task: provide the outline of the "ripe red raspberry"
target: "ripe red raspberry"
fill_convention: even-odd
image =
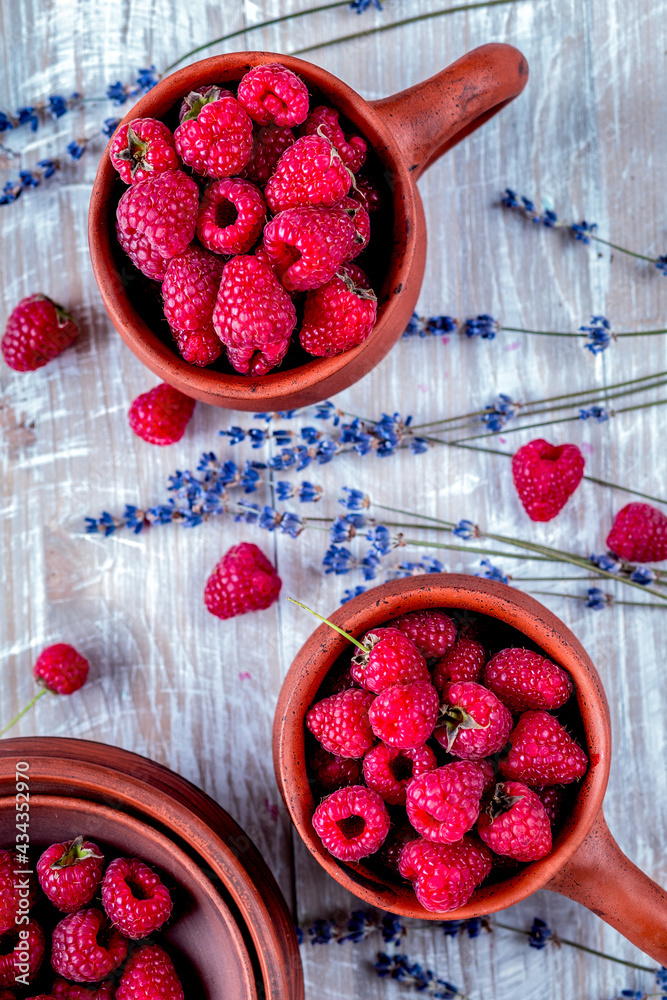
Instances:
[[[132,402],[128,415],[130,427],[134,433],[145,441],[154,445],[166,446],[181,440],[194,411],[195,401],[166,383],[161,383],[147,392],[140,395]]]
[[[266,204],[260,190],[249,181],[238,178],[228,178],[212,183],[205,191],[197,221],[197,235],[204,246],[215,253],[230,255],[247,253],[259,238],[266,218]]]
[[[488,758],[476,761],[475,762],[476,766],[482,770],[484,777],[483,795],[487,794],[491,789],[495,787],[497,774],[497,769],[493,759]]]
[[[397,628],[390,627],[373,629],[363,637],[362,643],[366,649],[365,653],[358,649],[352,657],[350,672],[352,678],[365,689],[378,693],[391,686],[416,681],[431,682],[425,659],[417,649],[412,640]]]
[[[36,869],[41,888],[54,906],[64,913],[74,912],[91,901],[101,880],[104,862],[104,857],[96,844],[79,837],[70,842],[54,844],[42,853],[37,864]]]
[[[69,983],[64,979],[57,978],[50,989],[55,1000],[115,1000],[115,987],[112,981],[108,980],[90,987]]]
[[[404,804],[406,800],[406,787],[411,780],[427,771],[433,771],[437,766],[436,756],[426,744],[413,749],[401,750],[380,744],[366,753],[363,762],[363,773],[367,786],[375,791],[390,805]]]
[[[447,683],[458,681],[468,681],[477,682],[486,659],[486,653],[482,644],[466,635],[461,634],[451,648],[436,664],[433,670],[433,682],[441,696]]]
[[[147,865],[138,859],[116,858],[108,867],[102,883],[101,896],[105,911],[112,924],[123,936],[135,940],[146,937],[159,929],[168,920],[172,910],[172,900],[169,892],[155,872]]]
[[[473,762],[459,761],[428,771],[413,779],[406,789],[406,805],[408,818],[415,829],[426,839],[440,843],[451,843],[457,841],[472,828],[478,817],[480,809],[480,801],[485,781],[484,771]]]
[[[440,659],[453,646],[456,640],[456,628],[451,618],[445,612],[435,609],[428,609],[410,612],[400,616],[391,622],[391,626],[399,629],[408,635],[423,655],[428,659]]]
[[[559,785],[535,787],[533,790],[540,800],[549,818],[552,828],[556,825],[559,819],[563,793],[563,788]]]
[[[582,778],[588,767],[588,757],[555,717],[544,711],[527,711],[522,714],[510,737],[511,749],[499,762],[499,768],[505,778],[537,786],[567,784]]]
[[[229,91],[212,88],[201,101],[196,101],[175,130],[174,137],[176,149],[183,161],[197,173],[216,178],[228,177],[238,173],[249,161],[252,150],[252,123],[245,110]]]
[[[33,671],[35,678],[51,691],[61,695],[69,695],[80,689],[84,684],[87,678],[89,670],[89,662],[70,645],[59,643],[43,649],[34,666]]]
[[[334,356],[362,343],[368,338],[375,324],[377,313],[377,299],[361,270],[353,265],[348,264],[341,267],[340,271],[324,285],[308,292],[304,309],[304,317],[299,336],[302,348],[314,356]]]
[[[196,331],[174,331],[174,335],[179,352],[185,361],[190,364],[204,367],[216,361],[222,352],[222,346],[211,323],[211,327]]]
[[[509,648],[500,651],[486,665],[483,676],[484,684],[499,697],[511,711],[518,712],[528,709],[556,709],[564,705],[572,692],[572,683],[567,673],[559,666],[542,656],[530,650],[518,648]]]
[[[387,836],[390,824],[388,812],[382,798],[374,791],[361,785],[354,785],[347,788],[341,788],[325,798],[316,808],[312,821],[315,830],[330,854],[344,861],[356,861],[377,851]]]
[[[312,755],[309,764],[310,769],[321,786],[327,791],[333,791],[338,788],[354,784],[358,784],[361,778],[361,767],[358,760],[351,758],[345,758],[332,754],[320,747]]]
[[[325,136],[335,147],[346,166],[355,174],[365,162],[367,151],[367,144],[361,136],[353,135],[346,137],[339,122],[339,113],[333,108],[325,106],[318,106],[309,115],[299,131],[301,135],[321,134]]]
[[[319,287],[331,279],[348,257],[350,249],[355,243],[357,236],[353,222],[345,212],[335,212],[325,208],[293,208],[278,214],[266,225],[263,235],[264,247],[270,259],[277,270],[286,289],[301,291]]]
[[[219,257],[193,245],[169,261],[162,287],[165,317],[178,341],[183,335],[200,333],[199,344],[207,344],[211,338],[217,347],[217,354],[203,363],[209,363],[221,353],[221,346],[213,330],[212,318],[223,266]],[[186,336],[184,347],[192,351],[193,347],[191,337]]]
[[[109,155],[112,163],[126,184],[134,184],[168,170],[178,170],[180,162],[175,149],[174,138],[169,128],[160,121],[152,118],[143,118],[122,126],[115,132],[109,146]]]
[[[362,204],[369,214],[379,211],[382,205],[382,200],[379,189],[374,181],[369,176],[357,176],[355,179],[355,184],[350,193],[350,197]]]
[[[195,182],[183,172],[177,170],[162,173],[130,186],[122,196],[118,204],[116,216],[116,231],[120,245],[138,269],[148,277],[160,281],[165,277],[168,260],[184,251],[194,237],[199,201],[199,191]]]
[[[479,836],[495,853],[523,862],[538,860],[548,854],[552,846],[551,825],[544,807],[537,795],[521,782],[507,781],[496,786],[493,797],[479,817],[477,828]]]
[[[629,503],[617,513],[606,541],[607,546],[614,554],[623,559],[634,562],[658,562],[667,559],[667,515],[646,503]]]
[[[253,543],[243,542],[230,548],[219,561],[206,582],[204,593],[204,601],[208,610],[217,617],[225,619],[250,612],[266,609],[278,599],[282,582],[273,565],[259,548]]]
[[[14,986],[17,981],[17,977],[21,975],[21,981],[24,985],[32,982],[36,976],[43,960],[45,951],[45,940],[44,933],[41,927],[33,918],[27,922],[20,925],[21,937],[19,937],[19,927],[13,927],[0,938],[0,986]]]
[[[231,259],[224,267],[213,317],[215,331],[227,349],[229,360],[237,371],[255,376],[263,375],[281,362],[287,350],[296,322],[296,313],[292,301],[269,267],[253,256],[242,256]]]
[[[413,841],[405,846],[399,859],[399,870],[402,876],[412,881],[418,901],[428,910],[445,912],[462,906],[469,900],[476,887],[482,883],[492,868],[491,854],[485,846],[470,837],[465,837],[456,843],[448,844],[436,844],[423,839]]]
[[[572,444],[566,444],[557,447],[542,439],[537,439],[521,447],[514,455],[512,461],[512,474],[519,498],[532,521],[544,522],[553,519],[560,511],[577,488],[583,476],[585,461],[578,447]]]
[[[242,172],[242,176],[262,187],[266,184],[273,173],[278,162],[283,153],[297,140],[291,128],[274,125],[268,125],[255,128],[252,153],[250,159]]]
[[[359,255],[368,245],[371,233],[370,218],[366,209],[349,197],[345,197],[337,204],[330,209],[333,214],[341,218],[344,224],[346,216],[352,222],[355,234],[353,241],[349,247],[344,259],[344,263],[351,261]],[[356,284],[366,288],[370,287],[368,280],[362,270],[357,268],[354,273],[350,272]],[[361,276],[361,280],[357,280],[356,274]]]
[[[430,683],[422,682],[395,685],[386,689],[375,698],[369,710],[369,718],[373,732],[382,742],[400,749],[411,749],[421,745],[432,735],[438,714],[439,702],[437,693]]]
[[[444,713],[435,734],[439,742],[453,755],[462,759],[477,760],[494,754],[504,746],[509,736],[513,722],[511,714],[493,692],[474,682],[454,682],[444,688]]]
[[[124,961],[127,953],[127,941],[119,933],[109,926],[102,911],[96,908],[81,910],[67,916],[53,930],[51,963],[55,972],[68,979],[78,982],[96,982],[106,977]]]
[[[15,920],[19,912],[26,912],[25,901],[29,904],[28,908],[34,904],[36,895],[33,881],[30,875],[14,874],[24,869],[29,869],[29,865],[20,862],[18,852],[0,849],[0,936],[15,927]],[[28,896],[23,895],[27,889]]]
[[[326,698],[314,704],[306,715],[305,724],[324,749],[337,756],[348,758],[361,758],[375,743],[368,715],[369,709],[374,700],[372,693],[356,688],[352,688]]]
[[[123,972],[116,994],[115,1000],[184,1000],[184,991],[171,960],[164,950],[156,945],[146,944],[134,950]]]
[[[273,123],[279,126],[293,126],[301,124],[308,115],[309,99],[306,85],[299,77],[280,63],[272,63],[255,67],[245,74],[238,86],[238,100],[253,120],[262,125]]]
[[[8,366],[17,371],[33,371],[45,365],[72,344],[78,333],[78,329],[71,315],[45,295],[36,294],[21,300],[11,313],[0,346],[4,359]]]
[[[352,183],[353,175],[343,162],[335,148],[327,138],[316,134],[300,138],[284,152],[265,188],[265,197],[270,208],[275,214],[291,208],[313,206],[333,206],[348,194]]]

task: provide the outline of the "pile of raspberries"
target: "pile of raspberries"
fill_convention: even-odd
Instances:
[[[108,155],[127,187],[117,207],[116,233],[121,247],[141,273],[162,284],[163,312],[184,360],[203,367],[217,361],[224,347],[232,367],[240,373],[259,377],[282,363],[296,329],[302,349],[314,356],[334,356],[365,341],[376,321],[377,299],[363,270],[352,261],[367,247],[370,237],[370,213],[379,207],[379,192],[369,177],[355,177],[366,159],[367,145],[362,136],[344,134],[336,109],[321,104],[310,111],[307,85],[285,66],[276,63],[254,67],[239,82],[235,92],[212,84],[184,97],[175,131],[153,118],[137,119],[118,128],[111,141]]]
[[[319,744],[309,761],[310,777],[327,794],[316,808],[311,823],[325,846],[335,858],[350,862],[376,855],[369,863],[412,882],[418,900],[428,910],[445,912],[463,905],[496,865],[508,868],[545,857],[552,849],[552,829],[558,821],[564,785],[580,780],[587,770],[588,757],[554,713],[568,702],[574,689],[570,677],[559,665],[526,648],[503,648],[490,658],[478,637],[481,622],[468,619],[458,629],[449,613],[436,609],[411,612],[366,633],[344,674],[330,674],[328,696],[314,704],[307,713],[306,725]]]
[[[184,991],[171,959],[153,937],[172,915],[172,898],[156,871],[139,859],[118,857],[106,865],[104,854],[96,844],[80,836],[70,842],[53,844],[43,852],[36,866],[41,893],[36,887],[22,851],[0,849],[0,1000],[14,1000],[14,993],[2,987],[30,986],[44,969],[47,944],[44,926],[53,921],[44,905],[45,899],[60,912],[50,942],[51,981],[47,991],[30,998],[36,1000],[184,1000]],[[43,918],[38,921],[31,912],[36,903],[42,908]]]

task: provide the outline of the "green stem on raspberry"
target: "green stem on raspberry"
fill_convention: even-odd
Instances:
[[[48,692],[48,688],[45,687],[37,693],[25,708],[14,717],[9,724],[0,731],[0,738],[11,729],[34,705],[40,698]]]
[[[322,622],[326,624],[341,635],[347,639],[365,653],[368,652],[367,648],[349,633],[339,627],[326,618],[320,615],[304,604],[290,597],[286,598],[291,602],[308,611]]]

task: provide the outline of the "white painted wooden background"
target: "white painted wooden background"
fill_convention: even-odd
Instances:
[[[82,534],[84,515],[161,501],[170,471],[195,467],[200,451],[257,456],[225,446],[217,430],[250,418],[200,405],[182,443],[158,449],[132,436],[125,419],[129,402],[157,381],[123,345],[105,315],[91,272],[85,236],[88,202],[101,141],[76,165],[67,166],[61,177],[0,211],[0,325],[21,296],[42,290],[73,309],[83,330],[76,347],[36,374],[19,374],[0,367],[0,435],[3,599],[0,605],[2,716],[9,718],[33,695],[32,662],[45,643],[72,641],[93,663],[90,684],[72,699],[43,699],[14,733],[87,737],[135,750],[175,769],[210,793],[246,828],[262,850],[302,923],[354,906],[354,901],[319,869],[293,837],[273,779],[270,746],[272,716],[280,682],[312,623],[284,600],[266,612],[222,623],[207,612],[201,598],[204,579],[225,549],[245,537],[276,557],[286,596],[306,597],[324,613],[335,609],[344,588],[361,581],[320,575],[325,536],[307,532],[295,541],[229,523],[210,523],[190,532],[169,527],[105,539]],[[664,205],[667,171],[664,83],[667,30],[661,0],[524,0],[510,5],[458,14],[309,54],[371,100],[426,78],[474,46],[492,40],[512,42],[526,54],[532,75],[523,97],[430,169],[420,184],[429,226],[428,264],[419,310],[463,316],[489,311],[511,326],[574,330],[593,313],[605,313],[619,329],[664,327],[667,279],[643,263],[533,227],[496,206],[506,184],[574,217],[596,220],[602,236],[645,253],[667,253]],[[3,0],[1,18],[0,105],[13,109],[54,92],[99,95],[114,79],[129,80],[139,65],[165,66],[190,48],[225,32],[310,6],[308,0],[199,0]],[[577,342],[505,334],[493,341],[401,342],[371,375],[336,399],[343,408],[373,416],[398,410],[421,421],[483,408],[500,390],[527,400],[666,369],[667,343],[661,338],[622,341],[596,360]],[[622,848],[656,880],[667,886],[664,844],[667,817],[665,631],[663,612],[619,607],[597,613],[555,595],[545,600],[582,640],[602,673],[611,705],[614,753],[605,813]],[[387,459],[346,457],[304,474],[325,488],[331,512],[340,486],[347,483],[455,521],[464,516],[496,530],[575,549],[602,551],[613,513],[626,499],[587,483],[551,525],[531,525],[513,493],[507,460],[444,449]],[[651,978],[567,948],[535,952],[510,932],[446,942],[436,928],[411,929],[404,948],[477,1000],[610,998],[623,988],[651,989]],[[664,415],[659,408],[600,425],[573,423],[546,433],[555,442],[571,440],[584,445],[589,474],[665,493]],[[380,941],[357,946],[302,947],[309,999],[400,997],[406,988],[376,979],[370,967]],[[357,16],[344,9],[247,34],[228,47],[289,51],[445,4],[440,0],[386,0],[385,12]],[[525,927],[539,914],[565,936],[640,962],[641,954],[583,907],[543,891],[506,914],[506,922]],[[8,140],[26,142],[26,163],[60,152],[73,136],[90,134],[114,109],[103,103]],[[497,561],[517,577],[538,575],[534,564]],[[475,558],[451,556],[450,569],[475,572]],[[521,444],[531,433],[507,438]]]

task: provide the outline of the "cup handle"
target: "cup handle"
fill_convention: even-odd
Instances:
[[[392,133],[410,170],[417,179],[442,154],[480,126],[521,93],[528,79],[528,63],[520,51],[511,45],[500,43],[490,43],[474,49],[433,77],[399,93],[370,104]]]
[[[612,836],[601,811],[583,843],[558,874],[546,884],[545,888],[558,892],[582,904],[616,929],[635,945],[661,965],[667,966],[667,892],[632,863],[622,852]]]

